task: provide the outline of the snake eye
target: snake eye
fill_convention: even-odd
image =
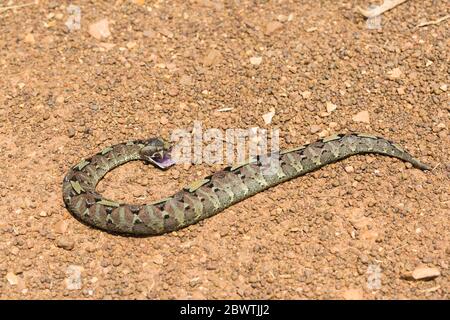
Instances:
[[[172,147],[170,143],[165,140],[161,138],[151,138],[146,141],[146,146],[150,148],[153,148],[153,150],[158,151],[170,151]]]
[[[151,157],[152,159],[157,160],[161,159],[162,157],[162,153],[160,150],[159,152],[155,152]]]

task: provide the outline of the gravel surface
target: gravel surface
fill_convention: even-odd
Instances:
[[[65,2],[40,0],[39,4],[0,12],[0,298],[7,299],[81,298],[86,299],[214,299],[249,298],[299,299],[449,299],[450,212],[449,65],[449,20],[418,28],[421,23],[436,20],[448,14],[447,1],[409,1],[368,22],[355,10],[355,6],[367,7],[368,1],[148,1],[77,1],[81,12],[81,29],[77,30],[76,10]],[[434,169],[425,173],[395,159],[375,156],[355,156],[252,197],[197,225],[164,236],[145,238],[117,237],[81,224],[64,208],[61,193],[62,179],[71,165],[113,143],[155,136],[169,137],[174,128],[192,128],[194,120],[202,121],[204,128],[281,128],[281,147],[293,147],[338,132],[363,131],[391,138]],[[118,168],[100,183],[99,190],[115,200],[144,203],[167,196],[195,179],[213,172],[223,166],[178,166],[164,173],[137,161]]]

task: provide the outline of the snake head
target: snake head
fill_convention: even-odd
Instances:
[[[140,150],[140,154],[143,160],[147,161],[151,163],[159,168],[164,170],[175,164],[175,161],[170,158],[171,145],[166,141],[160,138],[151,138],[145,142],[145,146]]]

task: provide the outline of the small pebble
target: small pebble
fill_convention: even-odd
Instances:
[[[66,101],[65,100],[64,96],[60,95],[56,98],[55,102],[58,104],[62,104]]]
[[[75,244],[75,242],[71,239],[67,237],[63,236],[62,236],[57,239],[56,244],[59,247],[69,251],[73,249]]]
[[[330,122],[329,125],[330,128],[336,128],[338,125],[338,123],[334,122]]]
[[[363,291],[360,289],[348,289],[343,292],[343,298],[346,300],[361,300],[363,297]]]
[[[154,261],[152,262],[158,265],[162,265],[164,261],[163,256],[158,254],[159,255],[156,255],[154,256],[152,261]]]
[[[54,231],[60,234],[64,234],[66,231],[68,227],[68,222],[66,220],[62,220],[58,222],[54,225]]]
[[[344,168],[347,173],[353,173],[354,171],[354,170],[353,166],[345,166],[345,168]]]
[[[390,79],[397,79],[401,77],[402,77],[403,74],[400,68],[395,68],[393,69],[389,71],[388,70],[388,75]]]
[[[203,60],[203,65],[207,67],[212,66],[217,64],[221,61],[222,57],[221,53],[217,50],[213,49],[208,51],[204,59]]]
[[[137,46],[137,43],[133,41],[131,41],[127,43],[126,46],[129,50],[131,50]]]
[[[262,116],[265,123],[266,124],[270,124],[272,121],[273,116],[275,115],[275,111],[272,111],[267,113]]]
[[[311,97],[312,93],[309,91],[305,91],[301,92],[302,97],[305,99],[309,99]]]
[[[397,92],[399,95],[403,95],[407,92],[405,92],[405,87],[401,87],[397,88]]]
[[[189,86],[192,85],[192,79],[191,77],[187,75],[182,75],[184,76],[181,76],[180,80],[180,84],[185,86]]]
[[[132,2],[136,4],[141,6],[145,4],[145,0],[133,0]]]
[[[89,25],[88,30],[89,34],[93,37],[98,40],[101,40],[109,37],[111,34],[109,27],[109,23],[107,18],[98,21]]]
[[[10,250],[11,254],[15,255],[19,254],[20,250],[18,247],[14,246],[12,246]]]
[[[99,46],[105,50],[106,51],[108,51],[112,49],[116,46],[114,43],[102,42],[98,44],[100,45]]]
[[[283,24],[277,21],[271,21],[273,22],[269,22],[266,26],[265,34],[267,35],[271,35],[272,34],[276,31],[282,28],[283,26]]]
[[[168,124],[169,121],[168,120],[166,117],[161,117],[160,122],[163,126],[164,125]]]
[[[317,30],[317,27],[309,27],[311,28],[307,28],[305,31],[309,33],[313,32]]]
[[[337,105],[334,104],[328,101],[327,103],[326,101],[326,109],[328,113],[330,113],[336,110],[337,109]]]
[[[426,281],[431,280],[440,276],[441,274],[439,269],[438,268],[430,267],[417,267],[414,271],[405,273],[402,277],[407,280],[419,280]]]
[[[26,35],[24,39],[24,43],[25,42],[29,44],[35,44],[35,39],[33,34],[30,33]]]
[[[17,285],[19,281],[19,279],[17,275],[16,276],[13,272],[9,272],[6,274],[6,278],[9,284],[12,285]]]
[[[174,97],[178,95],[178,89],[175,87],[170,87],[167,91],[167,92],[170,96]]]
[[[260,65],[262,61],[262,57],[251,57],[250,59],[250,63],[253,65],[259,66]]]
[[[360,112],[354,116],[353,116],[352,120],[356,122],[359,122],[370,123],[370,119],[369,112],[367,111],[362,111]]]
[[[153,30],[149,29],[143,31],[143,36],[146,37],[150,38],[155,36],[155,32]]]
[[[177,170],[175,169],[171,171],[171,172],[173,179],[178,179],[180,175],[180,172]]]
[[[318,136],[321,138],[325,138],[325,137],[329,136],[329,134],[328,130],[324,129],[326,130],[321,130],[323,131],[319,132]]]
[[[317,125],[312,125],[310,128],[310,132],[314,134],[320,131],[321,129],[321,127]]]
[[[69,127],[71,128],[68,128],[67,133],[68,137],[71,138],[75,136],[76,132],[76,131],[73,127]]]

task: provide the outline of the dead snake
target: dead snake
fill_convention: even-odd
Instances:
[[[70,169],[63,181],[63,198],[67,208],[74,216],[83,222],[109,232],[136,235],[157,235],[173,231],[191,225],[216,214],[228,207],[268,188],[315,170],[325,165],[348,157],[352,155],[372,153],[385,155],[401,159],[422,170],[431,170],[428,166],[415,159],[398,145],[383,138],[360,133],[334,135],[300,147],[279,152],[279,165],[276,171],[268,174],[262,167],[262,163],[259,158],[247,163],[224,169],[191,184],[170,197],[150,204],[142,205],[133,205],[116,202],[105,198],[94,190],[97,184],[107,172],[129,161],[138,160],[149,162],[163,170],[175,163],[170,158],[170,145],[162,139],[156,138],[127,142],[108,147],[92,157],[82,161]]]

